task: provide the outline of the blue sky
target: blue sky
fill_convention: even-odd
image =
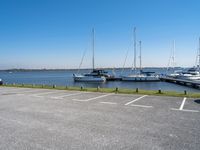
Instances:
[[[87,49],[86,56],[83,62],[82,68],[92,67],[91,50],[91,31],[94,26],[95,30],[95,67],[122,67],[127,49],[129,52],[126,67],[131,67],[133,60],[133,27],[137,26],[137,41],[142,40],[143,66],[149,67],[150,66],[167,66],[169,58],[173,40],[176,40],[176,60],[177,66],[194,66],[198,47],[198,38],[200,35],[200,0],[0,0],[0,69],[17,68],[78,68],[84,50]]]

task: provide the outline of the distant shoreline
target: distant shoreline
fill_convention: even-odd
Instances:
[[[74,71],[79,69],[4,69],[2,70],[0,70],[0,72],[23,72],[38,71]],[[144,69],[167,69],[167,67],[144,67]],[[97,69],[112,70],[113,68],[101,68],[97,68]],[[91,70],[91,68],[82,68],[84,69],[80,69],[81,70]],[[174,69],[180,69],[183,67],[177,67]],[[124,69],[122,68],[114,68],[115,69],[115,70],[122,69]],[[132,69],[130,68],[124,68],[125,69]]]

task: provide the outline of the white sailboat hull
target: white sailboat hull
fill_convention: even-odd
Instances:
[[[102,76],[103,77],[99,76],[90,76],[78,75],[74,74],[73,79],[74,77],[74,81],[79,82],[105,82],[106,80],[106,78]]]
[[[173,74],[168,74],[165,76],[172,78],[176,78],[181,74],[175,73],[171,73]]]

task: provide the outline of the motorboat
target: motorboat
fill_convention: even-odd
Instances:
[[[176,70],[171,73],[168,73],[164,76],[171,78],[177,78],[182,72],[182,70]]]
[[[188,71],[183,72],[176,76],[177,79],[194,80],[200,80],[200,73],[197,68],[194,67],[187,70]]]
[[[197,66],[194,67],[189,69],[188,70],[184,72],[184,71],[177,76],[175,77],[179,79],[190,80],[200,80],[200,37],[199,39],[199,47],[197,57]]]

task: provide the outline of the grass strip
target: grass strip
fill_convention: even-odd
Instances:
[[[138,94],[160,96],[166,96],[181,97],[198,98],[200,98],[200,92],[198,93],[194,93],[185,91],[181,92],[169,91],[150,90],[134,89],[116,88],[94,88],[78,87],[64,86],[48,85],[30,84],[5,84],[0,86],[5,87],[11,87],[24,88],[28,88],[45,89],[49,89],[64,90],[68,90],[73,91],[71,90],[77,91],[81,91],[96,92],[111,93],[128,94]]]

